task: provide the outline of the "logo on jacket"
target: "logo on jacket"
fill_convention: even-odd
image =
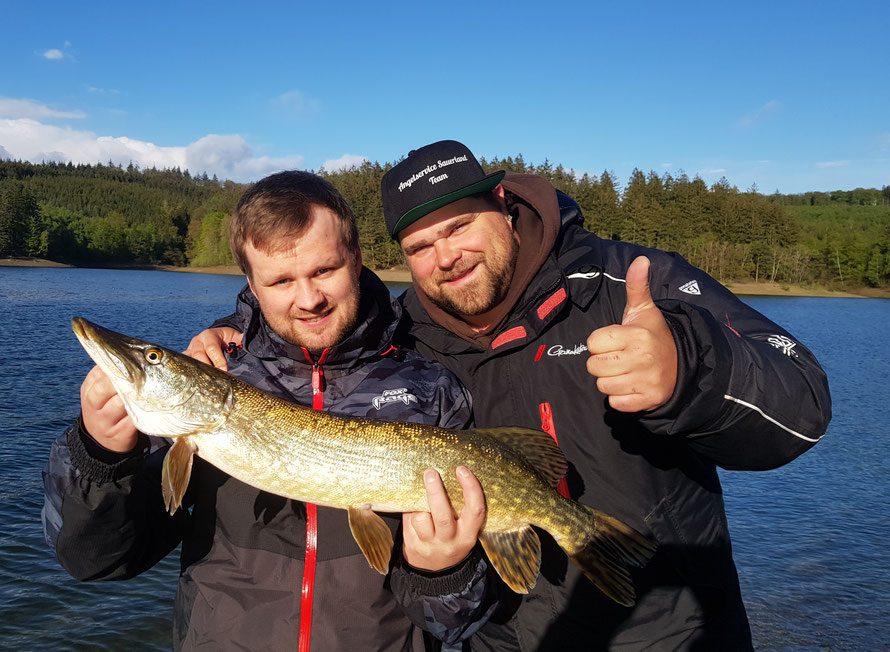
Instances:
[[[594,279],[600,276],[600,270],[595,270],[593,271],[579,271],[575,273],[569,275],[566,277],[570,279],[575,278],[589,279]]]
[[[797,343],[785,336],[781,335],[772,335],[767,338],[767,341],[773,346],[781,351],[786,355],[797,358],[798,354],[794,349]]]
[[[686,283],[679,288],[680,291],[691,295],[700,295],[701,293],[699,286],[697,281],[693,280]]]
[[[417,403],[418,400],[416,396],[408,392],[407,388],[397,388],[399,389],[384,390],[381,396],[374,397],[372,402],[375,408],[379,410],[384,405],[390,403],[401,402],[408,406],[412,402]]]
[[[588,352],[587,346],[582,343],[570,348],[565,348],[559,344],[550,347],[547,351],[547,355],[556,357],[570,355],[576,355],[583,354]]]
[[[573,347],[565,347],[561,344],[553,345],[549,347],[543,344],[539,346],[534,361],[536,362],[540,360],[544,353],[551,357],[574,356],[588,353],[587,345],[583,343],[579,343]]]

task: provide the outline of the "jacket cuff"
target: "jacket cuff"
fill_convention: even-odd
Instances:
[[[407,586],[412,598],[416,600],[425,597],[431,597],[463,593],[470,583],[485,573],[487,567],[477,546],[467,556],[464,560],[448,568],[437,571],[428,571],[415,568],[401,557],[393,572],[401,574],[405,577]]]
[[[665,300],[656,302],[672,333],[677,350],[677,377],[675,389],[670,399],[663,405],[649,412],[642,413],[640,419],[652,433],[679,435],[696,431],[713,420],[722,402],[722,398],[729,384],[732,356],[727,342],[719,324],[694,306],[680,301]]]
[[[106,449],[93,439],[84,426],[82,416],[79,416],[75,426],[68,431],[67,438],[72,465],[86,478],[97,483],[113,482],[135,473],[140,469],[150,447],[149,437],[139,432],[137,444],[132,451],[121,453]]]

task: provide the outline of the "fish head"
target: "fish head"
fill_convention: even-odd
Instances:
[[[99,367],[105,372],[123,402],[127,412],[139,430],[155,436],[172,437],[210,432],[224,421],[233,408],[233,378],[218,369],[172,350],[109,330],[79,317],[73,317],[72,329],[83,347]]]

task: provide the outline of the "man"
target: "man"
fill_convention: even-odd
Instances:
[[[390,235],[400,242],[414,281],[403,298],[409,345],[455,372],[474,397],[474,418],[479,427],[510,425],[542,428],[557,439],[570,464],[565,486],[573,498],[612,515],[655,539],[659,549],[647,567],[635,574],[637,599],[632,609],[613,604],[587,580],[552,542],[547,542],[538,586],[522,600],[503,597],[499,613],[473,639],[474,649],[569,650],[750,650],[751,639],[733,560],[717,469],[768,469],[787,463],[819,441],[831,416],[826,377],[811,353],[781,328],[745,305],[716,281],[675,254],[600,239],[582,228],[577,206],[543,179],[530,175],[485,174],[469,149],[454,141],[441,141],[413,151],[382,178],[384,216]]]
[[[370,567],[352,537],[344,511],[289,500],[258,491],[196,458],[184,508],[168,516],[161,497],[160,463],[169,444],[137,432],[106,376],[94,367],[81,386],[82,414],[76,425],[54,443],[45,477],[45,531],[63,566],[78,580],[126,579],[142,573],[182,543],[182,572],[174,609],[174,649],[408,650],[423,647],[421,636],[405,614],[446,641],[467,636],[485,620],[493,607],[486,593],[487,564],[473,548],[485,515],[484,498],[476,479],[463,467],[456,473],[464,491],[465,509],[455,516],[438,474],[429,470],[425,476],[431,513],[405,515],[405,543],[396,545],[394,567],[386,579]],[[333,186],[314,174],[288,171],[262,179],[241,198],[231,224],[231,248],[249,283],[239,296],[238,314],[245,331],[242,346],[229,349],[228,371],[276,396],[336,413],[462,428],[471,417],[465,393],[453,375],[439,365],[391,345],[401,310],[379,279],[362,266],[354,214]],[[405,580],[415,567],[429,571],[409,586]],[[395,533],[400,521],[396,514],[387,522]],[[378,400],[398,394],[402,401]]]

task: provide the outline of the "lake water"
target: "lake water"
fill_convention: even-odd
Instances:
[[[92,364],[71,331],[69,319],[77,314],[109,328],[182,350],[195,333],[232,310],[242,277],[163,272],[0,267],[0,503],[0,650],[164,650],[170,647],[170,618],[178,568],[176,554],[131,582],[85,584],[76,582],[61,569],[43,539],[40,517],[42,502],[41,473],[51,441],[75,419],[79,408],[78,387]],[[758,651],[890,650],[890,444],[888,438],[890,301],[874,299],[746,298],[747,302],[788,329],[815,352],[829,374],[835,417],[823,442],[794,462],[774,472],[722,472],[735,555]]]

